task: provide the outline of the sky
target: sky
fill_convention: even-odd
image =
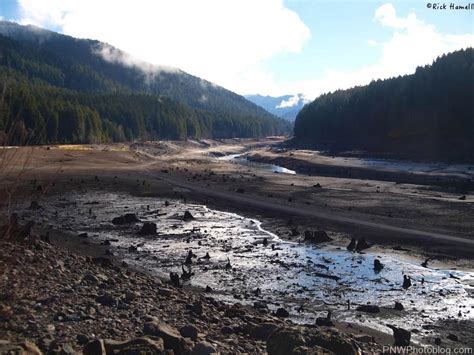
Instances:
[[[303,93],[307,99],[313,99],[323,93],[369,83],[373,80],[413,73],[417,66],[429,64],[440,55],[467,47],[474,47],[474,10],[449,9],[450,4],[464,6],[470,3],[459,1],[438,2],[421,1],[327,0],[99,0],[0,0],[0,18],[24,24],[32,24],[76,37],[95,39],[106,42],[128,52],[134,59],[168,67],[175,67],[215,83],[240,94],[278,95]],[[447,5],[447,9],[434,9],[432,4]]]

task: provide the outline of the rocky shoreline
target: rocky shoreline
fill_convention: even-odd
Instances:
[[[71,354],[75,353],[96,354],[122,353],[205,354],[221,353],[284,354],[332,353],[341,354],[375,353],[380,351],[381,345],[372,342],[370,336],[354,336],[340,332],[335,327],[319,326],[298,326],[284,319],[284,312],[271,314],[237,304],[230,305],[215,300],[206,293],[177,288],[150,275],[131,270],[125,265],[116,266],[109,258],[83,256],[50,244],[37,238],[29,236],[21,241],[1,240],[0,247],[3,251],[0,257],[0,267],[3,271],[0,281],[0,353],[26,353]]]

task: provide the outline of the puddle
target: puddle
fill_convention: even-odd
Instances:
[[[242,165],[248,167],[257,168],[269,171],[276,173],[279,173],[295,175],[297,173],[293,170],[291,170],[284,167],[272,164],[264,163],[257,162],[248,160],[246,156],[241,154],[232,154],[217,158],[218,160],[227,161],[236,164]]]
[[[325,315],[330,308],[334,318],[359,323],[386,331],[384,324],[395,324],[408,329],[419,329],[420,333],[413,338],[423,337],[422,326],[434,324],[441,319],[472,319],[474,315],[474,272],[425,268],[420,265],[420,260],[381,251],[355,254],[335,245],[314,246],[283,241],[277,236],[263,229],[259,221],[246,218],[236,214],[211,209],[206,206],[173,201],[166,208],[164,199],[135,197],[130,195],[91,190],[85,193],[70,193],[65,200],[54,196],[40,203],[45,208],[37,211],[24,210],[19,214],[28,219],[35,215],[37,219],[58,228],[71,230],[75,233],[86,232],[90,235],[89,240],[101,241],[114,238],[110,249],[131,264],[145,268],[167,279],[170,271],[181,273],[182,264],[189,250],[198,256],[193,259],[191,269],[195,274],[187,284],[194,286],[212,288],[211,296],[226,301],[253,305],[255,301],[266,303],[271,310],[281,306],[290,311],[292,321],[303,323],[313,323],[316,317]],[[127,226],[114,226],[111,222],[112,218],[127,213],[136,213],[142,221],[155,222],[158,227],[158,235],[146,237],[136,235],[141,223]],[[381,307],[382,311],[374,315],[354,311],[357,305],[370,303]],[[406,291],[402,287],[403,273],[411,276],[414,285]],[[377,256],[385,266],[379,274],[373,271],[373,261]],[[187,209],[196,219],[183,223],[182,216]],[[405,311],[393,311],[395,301],[402,302]],[[137,252],[129,252],[130,245],[137,247]],[[231,270],[224,268],[229,260],[232,266]],[[348,299],[352,304],[351,310],[346,309]],[[265,237],[269,241],[267,246],[261,244]],[[202,259],[207,253],[212,257],[208,260]]]

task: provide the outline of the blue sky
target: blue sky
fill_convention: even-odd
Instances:
[[[176,67],[243,94],[257,93],[273,95],[303,93],[311,99],[325,92],[367,83],[374,79],[406,74],[414,71],[417,65],[426,65],[443,53],[474,45],[474,10],[435,10],[427,8],[428,1],[391,1],[243,0],[161,0],[157,1],[139,0],[0,0],[0,17],[26,24],[33,24],[78,37],[92,38],[107,42],[128,52],[132,56],[124,61],[129,65],[140,65],[140,60],[167,67]],[[100,53],[110,60],[124,60],[110,57],[110,51],[105,50]],[[468,5],[464,2],[453,2],[457,5]]]

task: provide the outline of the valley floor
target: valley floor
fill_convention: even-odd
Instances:
[[[268,146],[281,141],[276,138],[264,140],[244,140],[169,142],[153,142],[129,145],[125,144],[10,148],[3,152],[3,162],[1,166],[2,210],[15,210],[16,206],[33,200],[40,204],[50,196],[68,196],[70,192],[92,189],[127,191],[136,196],[169,198],[198,202],[217,209],[234,212],[262,221],[264,228],[287,240],[298,240],[305,229],[329,231],[338,245],[344,247],[352,237],[361,238],[378,245],[385,250],[396,250],[418,259],[430,258],[430,266],[472,271],[474,251],[474,200],[472,191],[458,191],[458,177],[453,177],[453,187],[446,172],[431,172],[424,183],[423,177],[412,178],[412,171],[390,175],[374,166],[373,175],[366,166],[362,172],[321,169],[321,165],[334,167],[335,161],[317,160],[321,174],[307,168],[314,168],[315,158],[306,152],[269,150]],[[278,164],[297,171],[297,175],[279,174],[255,167],[236,164],[215,157],[246,152],[250,159]],[[53,245],[87,255],[92,254],[72,238],[53,238]],[[443,338],[450,332],[457,332],[461,340],[463,330],[472,328],[472,320],[462,327],[457,323],[446,328]],[[253,347],[256,353],[265,352],[265,342],[256,342],[240,347],[246,351]],[[184,325],[184,319],[177,321],[166,316],[165,320],[177,327]],[[381,343],[389,342],[382,334],[372,334]],[[219,336],[201,337],[218,345]],[[123,338],[126,332],[120,330],[116,336]],[[190,304],[196,301],[192,295],[188,295]],[[259,323],[274,322],[269,317]],[[225,353],[230,344],[221,347]],[[457,345],[448,340],[446,344],[450,346]],[[351,331],[340,326],[344,333]],[[91,273],[104,273],[94,269]],[[44,232],[45,224],[38,229]]]

